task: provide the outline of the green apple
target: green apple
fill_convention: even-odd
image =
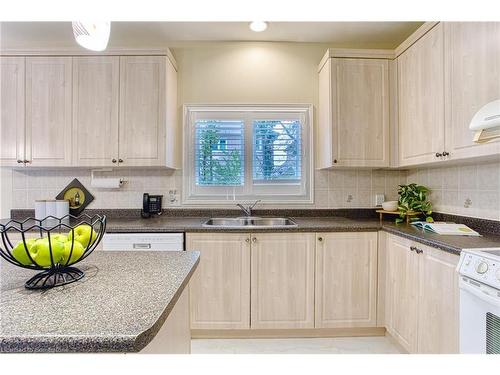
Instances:
[[[80,259],[83,254],[85,250],[83,246],[80,242],[76,241],[74,241],[73,246],[73,251],[71,252],[72,247],[72,241],[68,241],[64,243],[64,248],[63,257],[61,263],[61,264],[65,265],[67,264],[69,265],[75,262],[79,259]],[[71,254],[71,258],[67,261],[70,255],[70,252]]]
[[[85,248],[93,244],[97,238],[97,234],[95,230],[91,226],[87,224],[81,224],[76,227],[72,230],[69,231],[68,236],[68,242],[72,242],[73,233],[74,229],[75,240],[81,243]]]
[[[51,236],[51,240],[55,240],[60,242],[64,242],[68,241],[68,236],[64,234],[56,234]]]
[[[12,250],[12,256],[20,263],[24,265],[31,265],[32,263],[27,253],[27,249],[29,251],[32,246],[36,241],[35,237],[30,239],[26,239],[26,247],[24,244],[23,240],[19,241],[16,245]]]
[[[52,263],[51,264],[51,259],[49,243],[48,238],[43,238],[37,240],[31,247],[29,250],[32,257],[35,263],[42,267],[50,267]],[[54,264],[60,263],[63,257],[64,251],[64,243],[59,241],[54,240],[51,238],[52,257]]]

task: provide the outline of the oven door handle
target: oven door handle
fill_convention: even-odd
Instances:
[[[463,290],[468,292],[472,294],[478,298],[487,302],[491,304],[496,307],[500,307],[500,297],[495,297],[485,293],[481,291],[477,288],[460,279],[459,287]]]

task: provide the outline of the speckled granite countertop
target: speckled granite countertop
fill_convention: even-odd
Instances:
[[[381,225],[373,209],[300,210],[255,210],[255,216],[274,217],[291,217],[299,226],[286,228],[246,229],[222,227],[203,227],[203,223],[211,217],[234,217],[242,215],[239,210],[228,210],[184,209],[167,211],[161,216],[144,219],[140,218],[140,210],[95,210],[88,213],[102,213],[107,215],[107,232],[123,233],[132,232],[246,232],[250,231],[263,232],[312,232],[375,231],[382,230],[411,239],[418,242],[432,246],[451,253],[458,254],[465,248],[500,247],[500,223],[496,221],[478,219],[435,213],[435,219],[439,221],[461,222],[471,227],[485,236],[481,237],[449,236],[436,235],[407,225],[396,225],[391,221],[385,221]],[[34,213],[29,210],[17,210],[16,215],[20,217],[26,217]]]
[[[295,232],[334,232],[357,231],[374,231],[383,230],[387,232],[408,238],[417,242],[432,246],[454,254],[459,254],[462,249],[467,248],[500,247],[500,233],[497,235],[485,233],[483,237],[451,236],[443,236],[428,232],[405,224],[397,225],[387,221],[380,224],[378,219],[331,217],[291,217],[299,225],[288,228],[277,228],[253,229],[258,232],[280,232],[284,231]],[[209,217],[181,217],[162,216],[149,219],[114,218],[108,219],[107,232],[245,232],[252,231],[252,229],[205,227],[201,226]]]
[[[417,242],[437,248],[453,254],[459,255],[462,249],[477,248],[500,247],[500,235],[486,234],[480,237],[474,236],[463,236],[441,235],[420,229],[410,225],[399,225],[384,222],[382,226],[382,230],[400,236],[413,240]]]
[[[1,262],[0,285],[1,289],[0,304],[0,352],[137,352],[146,346],[157,333],[167,318],[198,264],[199,260],[199,252],[96,252],[78,265],[87,274],[81,281],[45,291],[30,291],[24,288],[24,282],[35,272],[15,267],[5,262]]]
[[[178,217],[161,216],[148,219],[114,218],[108,218],[106,231],[116,233],[125,232],[217,232],[246,232],[250,231],[267,232],[279,232],[286,231],[299,232],[322,231],[377,231],[380,226],[378,220],[370,219],[354,219],[338,217],[292,217],[290,218],[298,224],[297,226],[274,228],[274,227],[254,229],[248,228],[248,229],[224,227],[204,227],[203,223],[209,219],[209,217]]]

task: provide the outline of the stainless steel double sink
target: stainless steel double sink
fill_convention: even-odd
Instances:
[[[250,217],[226,218],[212,218],[203,223],[203,227],[211,227],[244,228],[271,228],[296,227],[297,225],[294,221],[289,218],[272,218],[258,217],[248,216]]]

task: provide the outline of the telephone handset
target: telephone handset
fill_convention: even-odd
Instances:
[[[143,198],[143,205],[141,213],[142,218],[147,218],[151,216],[152,214],[161,215],[162,211],[162,195],[151,195],[147,193],[144,193]]]

